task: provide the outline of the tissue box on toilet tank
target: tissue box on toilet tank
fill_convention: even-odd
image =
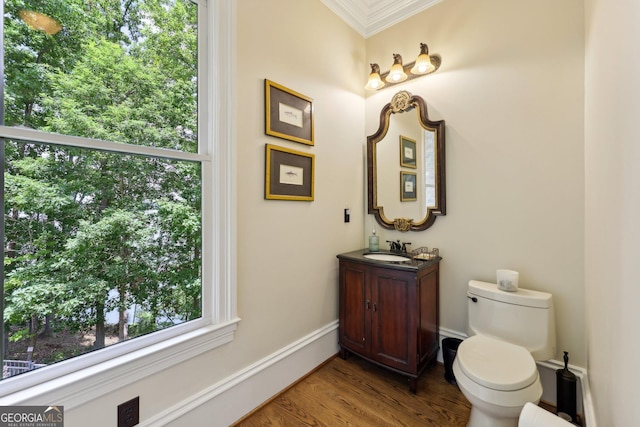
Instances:
[[[498,288],[503,291],[514,292],[518,291],[518,285],[519,273],[516,271],[504,269],[498,269],[496,271]]]

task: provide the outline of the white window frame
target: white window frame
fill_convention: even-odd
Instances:
[[[62,405],[69,410],[232,341],[239,320],[236,308],[236,238],[235,185],[232,177],[235,161],[235,30],[235,0],[191,0],[199,4],[199,50],[198,57],[207,59],[199,62],[199,132],[201,140],[199,154],[187,153],[140,146],[127,145],[124,151],[121,144],[53,134],[21,128],[0,126],[0,137],[107,150],[112,151],[198,161],[202,163],[202,209],[203,237],[202,288],[203,314],[201,318],[125,342],[0,381],[0,405],[39,405],[43,402]]]

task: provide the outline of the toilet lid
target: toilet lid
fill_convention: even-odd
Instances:
[[[475,335],[463,341],[460,345],[456,354],[460,368],[473,381],[487,388],[504,391],[518,390],[531,384],[537,379],[538,373],[534,359],[528,351],[523,347],[482,335]]]

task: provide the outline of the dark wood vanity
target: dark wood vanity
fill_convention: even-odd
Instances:
[[[398,263],[372,260],[365,257],[367,249],[337,255],[339,262],[339,334],[340,356],[345,358],[352,353],[408,377],[411,392],[416,393],[417,378],[427,365],[435,363],[439,347],[439,268],[440,256],[430,260],[413,260]]]

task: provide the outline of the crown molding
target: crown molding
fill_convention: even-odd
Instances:
[[[438,3],[443,0],[321,0],[326,6],[364,37],[367,38],[428,8]]]

